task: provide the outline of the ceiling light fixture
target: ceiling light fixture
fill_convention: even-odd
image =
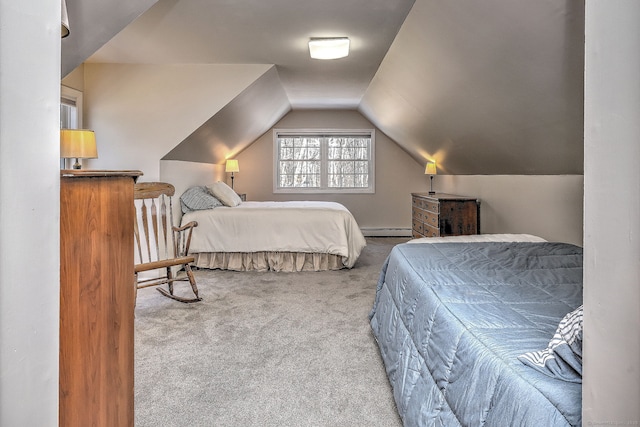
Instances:
[[[348,56],[350,41],[348,37],[337,37],[333,38],[311,38],[309,41],[309,50],[311,58],[316,59],[336,59]]]

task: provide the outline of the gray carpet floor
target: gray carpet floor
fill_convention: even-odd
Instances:
[[[135,426],[371,426],[392,427],[401,425],[379,352],[368,322],[368,315],[373,303],[377,279],[383,262],[393,246],[407,240],[399,238],[368,238],[366,247],[353,269],[340,271],[288,273],[198,270],[196,276],[203,302],[184,304],[167,299],[151,287],[138,292],[135,326]],[[180,282],[177,287],[189,286]]]

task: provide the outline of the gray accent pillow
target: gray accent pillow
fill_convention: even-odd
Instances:
[[[224,205],[220,201],[209,192],[205,186],[193,186],[186,190],[180,197],[181,206],[183,214],[191,211],[208,209],[212,209]]]
[[[531,367],[548,376],[570,382],[582,383],[582,351],[583,329],[583,305],[575,310],[567,314],[561,321],[554,335],[547,348],[543,350],[531,352],[518,356],[519,360],[526,365]]]

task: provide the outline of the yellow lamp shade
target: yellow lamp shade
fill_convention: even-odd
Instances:
[[[93,130],[68,129],[64,129],[60,131],[60,158],[97,158],[97,148],[95,134]]]
[[[435,162],[428,162],[426,165],[425,170],[425,174],[430,175],[437,175],[437,171],[436,164]]]
[[[70,129],[64,129],[60,131],[60,158],[75,158],[76,162],[73,166],[74,169],[81,169],[81,165],[78,159],[93,158],[97,158],[97,148],[96,143],[95,134],[92,130]]]
[[[238,160],[232,159],[228,159],[230,160],[226,160],[226,166],[225,171],[228,172],[239,172],[239,167]]]

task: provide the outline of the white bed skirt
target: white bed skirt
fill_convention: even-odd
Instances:
[[[338,270],[344,268],[343,256],[323,253],[279,252],[258,252],[242,253],[210,252],[208,253],[196,253],[192,254],[195,258],[195,266],[200,268],[219,269],[238,271],[265,271],[288,272]]]

